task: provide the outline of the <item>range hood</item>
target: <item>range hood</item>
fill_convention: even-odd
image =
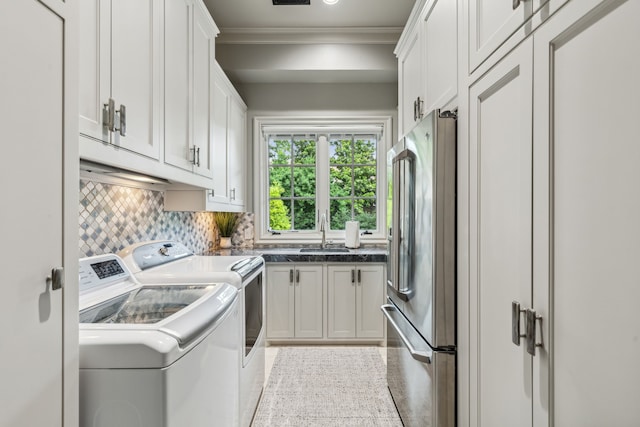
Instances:
[[[156,184],[167,185],[172,183],[169,180],[148,175],[115,167],[92,162],[80,159],[80,171],[116,178],[150,184]]]

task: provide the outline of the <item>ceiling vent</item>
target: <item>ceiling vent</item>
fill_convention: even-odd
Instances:
[[[310,0],[271,0],[273,1],[273,5],[310,5]]]

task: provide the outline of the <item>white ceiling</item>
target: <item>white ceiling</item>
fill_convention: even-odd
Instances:
[[[217,41],[216,54],[219,63],[235,84],[264,83],[395,83],[397,79],[397,64],[393,50],[416,0],[340,0],[336,5],[326,5],[320,0],[311,0],[311,5],[288,5],[274,6],[271,0],[203,0],[220,30]],[[320,61],[315,53],[321,51]]]
[[[222,32],[234,28],[259,28],[358,27],[403,27],[414,4],[414,0],[340,0],[336,5],[328,5],[319,0],[311,0],[311,5],[286,5],[274,6],[271,0],[204,0],[206,5]]]

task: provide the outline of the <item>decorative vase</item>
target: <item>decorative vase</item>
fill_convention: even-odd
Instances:
[[[220,248],[225,249],[227,249],[231,247],[231,238],[229,237],[220,237]]]

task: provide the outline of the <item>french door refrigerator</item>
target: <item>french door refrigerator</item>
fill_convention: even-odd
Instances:
[[[456,425],[456,280],[455,276],[456,172],[456,113],[434,110],[387,153],[389,181],[388,211],[392,212],[388,230],[387,303],[381,307],[387,319],[387,380],[390,392],[405,426],[436,427]]]

